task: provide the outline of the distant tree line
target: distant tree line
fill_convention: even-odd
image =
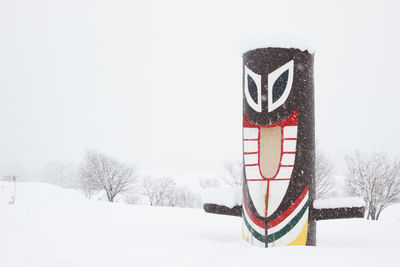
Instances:
[[[126,203],[134,204],[146,202],[150,205],[155,206],[190,207],[201,207],[201,201],[198,193],[192,191],[188,186],[178,186],[172,177],[140,177],[136,166],[132,164],[121,162],[103,153],[93,150],[87,150],[80,164],[69,164],[57,161],[48,163],[43,170],[41,181],[67,188],[73,188],[81,190],[87,198],[102,195],[110,202],[114,202],[116,198],[123,199]],[[347,195],[360,197],[364,200],[367,211],[367,219],[378,220],[383,210],[393,204],[400,202],[400,160],[396,158],[390,158],[386,153],[363,153],[357,152],[346,157],[347,170],[345,183]],[[333,166],[327,156],[321,151],[317,149],[315,165],[316,199],[332,197],[335,187],[335,181],[333,175]],[[224,170],[223,174],[211,179],[200,179],[199,183],[202,188],[218,187],[222,185],[240,188],[243,182],[243,166],[241,160],[231,160],[225,162],[223,166]]]
[[[57,185],[66,188],[73,188],[81,190],[87,198],[104,195],[109,202],[114,202],[116,198],[123,199],[126,203],[133,204],[139,203],[141,199],[147,200],[148,204],[154,206],[165,206],[178,207],[201,208],[201,201],[199,195],[186,186],[179,186],[171,177],[139,177],[137,166],[125,162],[121,162],[110,156],[95,150],[86,150],[84,157],[80,164],[68,164],[61,162],[51,162],[46,165],[42,174],[41,181]]]

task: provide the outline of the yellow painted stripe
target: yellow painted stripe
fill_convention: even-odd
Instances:
[[[296,239],[295,239],[290,243],[286,246],[305,246],[306,244],[307,238],[308,224],[308,220],[306,220],[305,224],[301,232],[297,237]]]
[[[245,231],[242,223],[242,237],[246,242],[247,240],[244,230]]]

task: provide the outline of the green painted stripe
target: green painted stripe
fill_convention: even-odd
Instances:
[[[247,220],[246,215],[243,216],[243,217],[245,224],[252,235],[258,240],[263,243],[265,243],[265,235],[263,235],[259,233],[254,229],[252,227]]]
[[[279,239],[290,231],[300,220],[304,214],[308,207],[308,199],[302,208],[299,212],[287,225],[277,232],[268,236],[268,243],[274,242],[275,241]]]

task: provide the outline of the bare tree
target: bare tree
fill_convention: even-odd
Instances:
[[[198,180],[200,181],[199,182],[200,186],[204,189],[215,187],[219,187],[220,185],[220,183],[218,179],[214,178],[215,179],[209,178],[202,178]]]
[[[166,203],[167,206],[175,207],[190,208],[200,208],[202,205],[201,200],[199,195],[195,193],[189,188],[186,186],[175,186],[167,196]]]
[[[347,165],[346,185],[349,194],[358,196],[363,198],[368,210],[367,219],[378,220],[381,213],[385,208],[395,203],[400,202],[400,163],[399,159],[390,159],[386,154],[382,153],[362,154],[357,152],[353,155],[346,157]]]
[[[166,202],[172,193],[173,195],[176,184],[173,179],[169,178],[170,177],[155,178],[147,176],[142,178],[141,182],[142,190],[142,194],[147,197],[151,206],[159,206],[166,205]]]
[[[93,174],[92,170],[83,164],[82,163],[80,170],[80,188],[83,192],[86,198],[90,199],[92,196],[103,189],[100,184],[96,181],[96,177]]]
[[[80,176],[82,185],[87,186],[84,190],[93,190],[104,189],[107,196],[108,201],[113,202],[116,195],[130,190],[137,177],[135,175],[136,167],[127,163],[122,163],[102,153],[93,150],[91,151],[87,150],[80,168]]]
[[[56,185],[67,188],[79,188],[78,167],[76,164],[69,163],[65,163],[60,161],[53,161],[46,164],[41,174],[40,181]]]
[[[237,188],[241,188],[243,183],[243,166],[242,161],[238,160],[229,160],[224,163],[224,168],[226,172],[227,175],[223,176],[220,177],[223,182],[230,186]]]
[[[124,199],[125,201],[125,203],[129,204],[134,205],[138,204],[140,200],[140,196],[136,194],[127,194]]]
[[[335,185],[333,178],[333,167],[332,165],[326,156],[322,151],[318,150],[316,151],[315,168],[315,172],[316,194],[316,198],[319,199],[328,197],[330,192],[331,192]]]

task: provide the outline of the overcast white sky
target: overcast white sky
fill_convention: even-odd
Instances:
[[[249,39],[262,39],[272,34],[305,36],[315,43],[317,50],[315,59],[316,107],[316,138],[341,171],[340,160],[343,155],[355,150],[368,151],[382,150],[394,153],[400,150],[398,109],[400,96],[399,84],[400,68],[399,5],[394,1],[199,1],[112,1],[84,0],[12,1],[0,0],[0,174],[34,174],[50,161],[79,162],[86,148],[95,148],[122,160],[137,162],[143,171],[153,173],[211,173],[220,169],[223,160],[241,157],[241,83],[241,44]]]

